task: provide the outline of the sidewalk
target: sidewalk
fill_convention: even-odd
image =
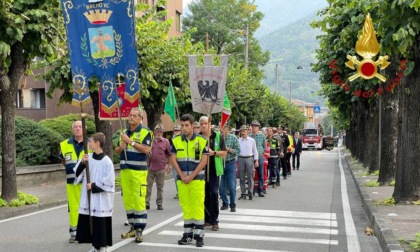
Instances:
[[[377,238],[383,251],[390,252],[410,251],[409,241],[415,240],[415,234],[420,232],[420,205],[379,206],[376,202],[391,198],[394,190],[394,186],[369,187],[365,185],[370,181],[377,181],[378,176],[370,175],[366,176],[367,169],[363,169],[356,161],[352,160],[350,154],[344,152],[344,160],[347,160],[342,164],[345,166],[347,165],[357,186],[360,195],[362,199],[365,211],[371,223],[374,234]]]

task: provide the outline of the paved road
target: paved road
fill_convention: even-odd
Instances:
[[[204,248],[197,248],[193,245],[179,246],[176,242],[182,235],[182,216],[178,201],[173,199],[175,192],[173,180],[168,180],[165,185],[164,202],[164,210],[159,212],[153,204],[148,214],[148,225],[145,232],[145,241],[140,244],[134,243],[133,239],[121,240],[119,235],[126,230],[122,202],[119,192],[116,196],[113,220],[113,228],[114,246],[107,251],[188,251],[192,250],[229,251],[274,251],[355,251],[381,251],[375,236],[364,235],[364,229],[369,225],[353,181],[346,168],[341,165],[339,153],[335,150],[331,151],[305,151],[301,159],[301,170],[295,172],[286,180],[281,179],[281,186],[275,189],[269,187],[267,197],[237,202],[237,212],[220,211],[220,231],[206,230]],[[88,251],[91,247],[86,244],[68,244],[67,206],[60,206],[28,215],[0,221],[0,245],[2,251]],[[152,198],[156,197],[154,192]]]

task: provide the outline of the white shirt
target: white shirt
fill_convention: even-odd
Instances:
[[[243,137],[239,138],[239,142],[240,150],[239,157],[246,157],[253,156],[254,161],[255,160],[258,160],[258,154],[255,141],[254,139],[248,136],[248,137],[244,139]]]
[[[108,156],[106,156],[101,160],[96,160],[92,158],[92,154],[89,154],[89,167],[91,183],[94,183],[104,191],[97,193],[91,193],[90,210],[90,215],[97,217],[107,217],[112,216],[114,200],[115,184],[115,178],[114,167],[112,162]],[[89,215],[88,206],[87,192],[86,187],[86,169],[75,179],[74,184],[82,183],[81,202],[80,200],[79,211],[80,214]],[[76,172],[78,166],[81,161],[75,166],[74,171]]]

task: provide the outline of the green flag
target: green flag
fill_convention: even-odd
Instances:
[[[226,90],[224,96],[224,102],[222,110],[222,114],[221,127],[223,128],[227,122],[231,114],[231,109],[229,100],[227,94]]]
[[[170,82],[167,97],[165,104],[164,110],[171,118],[174,123],[176,119],[176,112],[175,112],[177,104],[176,105],[176,100],[172,84],[171,80]]]

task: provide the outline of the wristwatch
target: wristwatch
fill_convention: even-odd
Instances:
[[[135,144],[134,140],[131,144],[132,147],[133,145],[133,148]]]

